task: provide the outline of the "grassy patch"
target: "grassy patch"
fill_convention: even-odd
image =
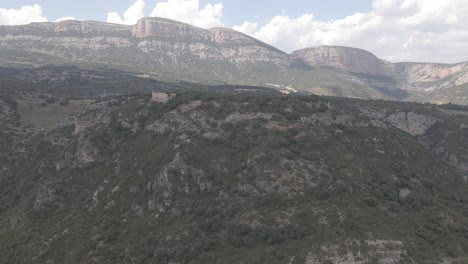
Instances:
[[[43,128],[51,128],[55,126],[57,122],[65,118],[70,115],[80,112],[83,106],[88,104],[91,102],[88,100],[71,100],[69,105],[61,105],[58,103],[50,104],[46,106],[42,106],[27,100],[18,101],[18,111],[21,117],[22,124],[31,125]]]

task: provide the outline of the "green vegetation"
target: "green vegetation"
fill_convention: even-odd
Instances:
[[[35,103],[28,100],[24,100],[22,101],[18,101],[18,113],[20,114],[22,123],[26,125],[31,125],[43,128],[51,128],[55,126],[57,122],[73,114],[75,114],[81,111],[83,106],[92,102],[85,100],[73,100],[68,103],[70,104],[62,104],[63,100],[58,103],[49,103],[52,101],[50,99],[48,104],[44,102],[40,103]],[[45,100],[47,101],[50,97]]]
[[[335,263],[338,258],[369,263],[421,263],[446,259],[462,260],[468,256],[468,205],[467,188],[460,165],[466,162],[468,143],[460,126],[467,120],[462,116],[448,114],[434,106],[384,101],[367,101],[306,96],[284,96],[260,93],[191,93],[180,93],[166,104],[153,103],[147,95],[122,96],[100,101],[76,117],[75,123],[55,128],[48,132],[32,132],[16,135],[17,140],[8,142],[8,155],[0,155],[5,168],[0,175],[1,196],[0,203],[0,255],[5,263],[45,263],[52,260],[58,263],[302,263],[313,261],[320,263]],[[392,126],[385,128],[372,125],[370,118],[362,113],[385,111],[387,115],[401,111],[410,111],[440,120],[420,136],[413,136]],[[65,108],[57,103],[43,108],[58,110]],[[18,101],[18,109],[21,114],[26,103]],[[75,135],[76,127],[89,126]],[[455,164],[451,156],[457,157],[460,164]],[[35,119],[48,117],[36,114]]]

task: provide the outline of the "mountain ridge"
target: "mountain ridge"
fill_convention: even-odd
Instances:
[[[468,103],[468,90],[453,98],[437,96],[431,96],[468,83],[468,61],[454,64],[403,62],[394,63],[383,60],[366,50],[341,46],[320,46],[301,49],[288,54],[272,46],[243,33],[227,28],[217,28],[204,29],[180,22],[163,18],[142,18],[134,25],[123,25],[92,21],[81,21],[43,22],[20,26],[0,26],[0,49],[4,50],[0,56],[0,66],[13,67],[37,67],[51,65],[76,65],[84,67],[103,67],[150,75],[156,78],[197,81],[203,83],[218,83],[268,86],[273,83],[277,87],[291,87],[297,91],[314,93],[321,95],[338,95],[367,99],[394,99],[401,100],[401,94],[407,94],[404,99],[414,101],[424,97],[426,101],[440,103],[454,102]]]

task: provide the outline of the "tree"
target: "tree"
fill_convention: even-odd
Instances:
[[[54,104],[56,102],[56,98],[52,97],[47,97],[45,100],[46,103],[49,104]]]
[[[61,99],[59,102],[59,104],[63,106],[68,105],[69,105],[70,101],[68,99],[64,98],[65,99]]]

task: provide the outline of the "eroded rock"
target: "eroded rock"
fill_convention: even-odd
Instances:
[[[395,127],[410,134],[414,136],[421,135],[425,134],[428,129],[439,120],[431,116],[421,115],[417,114],[413,112],[398,112],[400,113],[393,114],[387,117],[385,120]]]
[[[46,183],[38,189],[36,197],[33,206],[33,210],[37,212],[48,210],[57,210],[63,208],[64,204],[64,189],[62,183]]]

